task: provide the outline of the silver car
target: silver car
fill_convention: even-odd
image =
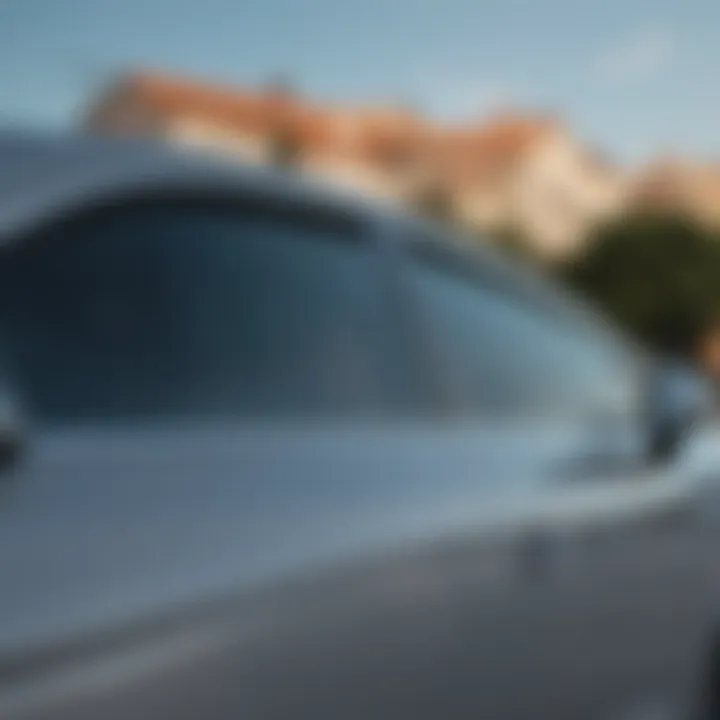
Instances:
[[[455,720],[618,720],[637,717],[718,717],[717,525],[706,498],[718,465],[710,442],[686,436],[658,455],[649,392],[648,358],[557,288],[484,248],[473,248],[432,225],[268,171],[230,166],[140,144],[6,134],[0,138],[0,713],[3,720]],[[686,407],[676,418],[686,429]]]

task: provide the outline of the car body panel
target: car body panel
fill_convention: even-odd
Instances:
[[[0,486],[0,713],[3,718],[226,718],[478,718],[612,719],[659,693],[678,703],[690,688],[714,610],[707,556],[700,551],[712,536],[696,512],[715,464],[710,440],[672,465],[649,467],[637,462],[586,464],[595,449],[591,417],[466,420],[440,416],[407,421],[268,423],[137,423],[28,428],[25,460]],[[424,224],[259,171],[236,169],[138,146],[79,139],[60,146],[8,137],[0,143],[0,157],[14,147],[18,163],[6,163],[7,185],[0,179],[0,229],[10,243],[35,224],[104,197],[173,188],[203,188],[203,193],[251,193],[362,217],[373,240],[384,247],[401,243]],[[507,266],[484,249],[480,257],[501,273]],[[530,291],[543,294],[545,283],[528,280]],[[567,316],[593,318],[568,304]],[[552,300],[564,308],[564,294]]]

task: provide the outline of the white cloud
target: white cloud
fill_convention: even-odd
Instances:
[[[618,41],[601,53],[597,61],[596,69],[599,76],[609,83],[616,85],[638,84],[657,76],[670,62],[676,50],[677,42],[675,34],[669,26],[656,23],[642,27]]]

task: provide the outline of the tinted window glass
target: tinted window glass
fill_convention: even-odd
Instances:
[[[532,305],[525,296],[520,300],[513,293],[486,286],[465,269],[423,259],[412,263],[409,272],[415,295],[428,322],[430,340],[446,366],[449,384],[459,409],[474,414],[549,414],[572,411],[613,411],[626,412],[634,407],[632,369],[625,354],[590,327],[576,324]]]
[[[288,218],[272,212],[239,211],[198,205],[141,204],[129,207],[102,210],[78,220],[66,222],[5,253],[0,264],[0,298],[13,375],[33,413],[62,419],[161,414],[231,414],[251,416],[368,415],[402,412],[415,403],[409,389],[408,359],[401,358],[390,306],[381,283],[377,256],[349,224],[326,223],[316,218]]]

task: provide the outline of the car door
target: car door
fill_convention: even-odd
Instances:
[[[520,575],[502,615],[491,616],[493,626],[502,638],[482,672],[484,689],[494,698],[493,712],[502,717],[630,717],[647,712],[676,715],[685,711],[707,638],[710,601],[707,580],[698,549],[699,531],[691,509],[697,504],[697,487],[691,464],[647,465],[647,429],[643,403],[643,365],[636,351],[596,319],[574,307],[563,295],[488,257],[485,266],[460,261],[442,247],[418,241],[407,252],[409,287],[428,324],[427,348],[447,370],[445,387],[455,400],[456,420],[448,446],[447,468],[457,462],[456,434],[473,438],[464,458],[473,469],[474,481],[492,487],[485,510],[517,543],[507,556]]]
[[[568,370],[542,317],[478,277],[403,255],[396,244],[381,240],[374,219],[277,197],[217,199],[209,192],[162,198],[156,194],[74,211],[8,246],[0,262],[4,376],[27,415],[24,458],[0,494],[0,711],[7,718],[322,718],[552,717],[606,717],[626,671],[608,671],[622,649],[614,640],[597,661],[598,638],[619,637],[587,621],[588,601],[605,581],[596,573],[606,555],[573,557],[573,534],[616,514],[614,494],[552,481],[597,437],[583,426],[567,392]]]
[[[0,259],[4,382],[11,387],[26,418],[25,451],[15,474],[4,478],[0,500],[0,713],[4,717],[231,717],[269,717],[282,711],[275,685],[285,685],[290,699],[294,680],[313,667],[306,659],[273,658],[299,634],[341,603],[330,590],[313,592],[311,603],[290,589],[333,562],[341,566],[402,539],[423,520],[424,489],[388,482],[406,471],[383,428],[392,418],[427,416],[433,393],[429,383],[419,383],[402,324],[395,320],[383,261],[362,217],[289,198],[243,193],[217,199],[211,191],[157,191],[68,210],[27,236],[13,238]],[[302,697],[291,707],[294,717],[317,716],[317,701],[303,708]],[[406,506],[406,523],[394,518],[401,499]],[[339,596],[349,608],[357,592],[345,590]],[[319,654],[320,630],[307,652]]]
[[[3,376],[25,418],[24,453],[15,473],[5,477],[0,503],[0,711],[6,718],[198,718],[436,717],[446,711],[457,717],[488,710],[508,713],[508,676],[499,696],[477,681],[477,662],[491,659],[495,618],[517,582],[506,541],[487,532],[495,514],[490,500],[504,490],[494,477],[478,483],[476,435],[449,418],[419,336],[415,307],[400,287],[388,244],[380,241],[373,219],[273,196],[216,198],[211,191],[184,194],[175,190],[76,208],[7,244],[0,260],[0,302],[4,348]],[[514,455],[525,465],[533,460],[507,442],[483,460],[505,472]]]

